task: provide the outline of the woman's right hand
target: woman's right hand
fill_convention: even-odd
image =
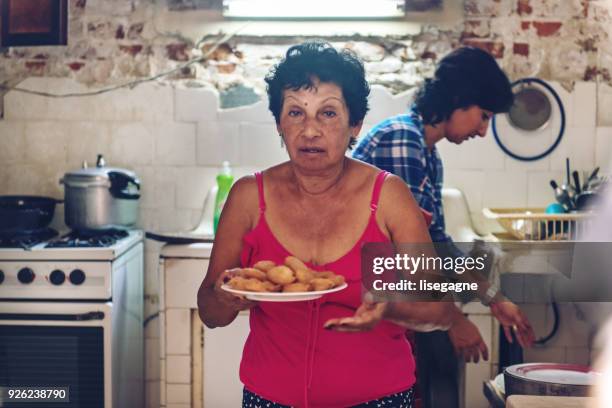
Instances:
[[[457,355],[464,358],[465,362],[471,362],[478,363],[481,355],[484,361],[488,361],[488,349],[477,327],[470,321],[465,316],[461,315],[448,331],[449,338]]]
[[[243,310],[247,310],[257,305],[257,302],[246,299],[244,296],[231,293],[220,288],[222,285],[227,283],[236,274],[231,270],[227,270],[221,273],[221,274],[215,283],[214,291],[216,296],[219,301],[233,311],[238,312]]]

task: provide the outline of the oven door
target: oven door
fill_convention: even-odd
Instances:
[[[0,302],[0,387],[68,387],[69,402],[44,403],[44,407],[73,408],[111,408],[111,358],[110,351],[111,303],[45,302]],[[33,403],[21,402],[13,403],[5,401],[0,406],[24,408],[30,406],[41,407],[41,403]]]

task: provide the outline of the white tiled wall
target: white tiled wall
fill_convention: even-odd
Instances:
[[[0,194],[38,194],[62,197],[63,191],[58,181],[65,172],[80,166],[83,160],[94,161],[96,153],[104,153],[109,165],[134,169],[143,181],[140,223],[143,228],[153,230],[182,230],[191,228],[197,223],[205,197],[223,160],[230,160],[237,177],[277,163],[286,159],[265,100],[248,107],[220,110],[216,92],[205,88],[182,89],[159,84],[143,84],[131,90],[124,90],[88,97],[53,99],[12,91],[5,96],[5,118],[0,121]],[[553,177],[560,181],[563,176],[566,156],[570,157],[576,169],[586,171],[598,164],[607,168],[612,141],[612,127],[597,126],[612,123],[611,113],[600,104],[612,93],[591,83],[579,83],[571,94],[554,83],[566,106],[568,126],[564,141],[551,156],[534,163],[518,162],[504,155],[490,135],[459,147],[443,142],[438,145],[444,160],[447,185],[460,187],[466,194],[478,227],[488,227],[480,215],[482,206],[544,206],[553,199],[548,180]],[[411,98],[410,94],[392,96],[384,89],[373,87],[371,110],[365,120],[362,134],[379,120],[404,111]],[[159,367],[153,362],[159,355],[158,321],[154,319],[146,329],[148,407],[156,407],[159,396]],[[156,280],[159,244],[146,242],[146,316],[157,311],[159,284]],[[66,79],[50,78],[30,78],[19,85],[23,88],[63,93],[88,91],[84,86]],[[499,117],[504,137],[517,142],[520,148],[532,143],[537,145],[550,140],[518,134]],[[584,355],[581,344],[576,346],[563,346],[565,360],[580,360]],[[168,406],[189,404],[180,390],[167,391]],[[168,316],[168,323],[181,326],[182,316]],[[167,364],[182,364],[179,360]],[[61,206],[58,210],[61,225]]]

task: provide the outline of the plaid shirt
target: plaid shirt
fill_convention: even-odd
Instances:
[[[425,133],[420,115],[415,110],[409,110],[408,113],[399,115],[386,119],[374,127],[362,138],[353,152],[353,158],[366,162],[401,177],[408,185],[418,205],[424,210],[432,213],[432,222],[428,228],[433,242],[452,242],[450,236],[446,234],[441,192],[443,184],[443,167],[441,159],[435,146],[430,150],[426,146],[424,137]]]

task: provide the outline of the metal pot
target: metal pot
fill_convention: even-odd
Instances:
[[[128,228],[134,226],[138,219],[138,209],[140,194],[140,183],[135,173],[125,169],[106,167],[103,157],[99,154],[96,168],[87,168],[85,164],[83,169],[66,173],[60,181],[65,187],[65,223],[74,230],[95,230],[115,228]]]

